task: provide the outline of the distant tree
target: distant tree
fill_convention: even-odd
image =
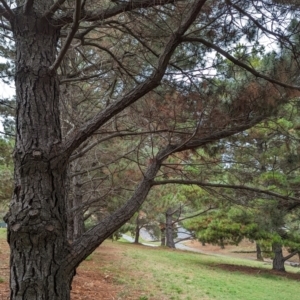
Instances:
[[[160,184],[169,183],[196,184],[203,188],[210,189],[212,197],[222,197],[223,201],[215,199],[217,209],[207,215],[187,223],[188,229],[196,230],[199,240],[224,246],[228,243],[238,244],[245,237],[257,241],[258,251],[260,253],[260,242],[273,244],[274,256],[273,268],[277,270],[284,270],[283,262],[292,256],[283,257],[279,245],[284,245],[290,248],[295,256],[298,246],[297,229],[292,231],[293,225],[289,221],[291,214],[298,210],[300,204],[297,186],[299,182],[299,169],[297,163],[298,156],[297,152],[298,130],[298,100],[281,108],[279,117],[272,118],[255,126],[247,131],[223,141],[227,148],[227,152],[223,152],[221,143],[218,151],[213,154],[218,164],[214,166],[210,164],[215,170],[211,173],[207,169],[202,180],[191,180],[194,174],[190,173],[190,180],[170,180],[160,181]],[[225,174],[217,170],[223,169],[227,170]]]

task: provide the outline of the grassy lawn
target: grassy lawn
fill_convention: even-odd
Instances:
[[[271,265],[267,263],[217,255],[210,255],[159,248],[148,247],[140,245],[135,245],[125,242],[113,242],[108,240],[81,264],[74,280],[71,300],[113,299],[122,300],[208,300],[212,299],[225,300],[298,300],[300,288],[299,284],[300,278],[300,268],[286,267],[288,273],[281,275],[271,271]],[[8,291],[8,270],[9,250],[5,241],[6,237],[6,229],[0,230],[0,299],[7,299]]]
[[[267,299],[294,300],[299,299],[299,293],[300,289],[299,285],[300,273],[297,279],[290,279],[263,270],[269,270],[272,266],[260,262],[216,256],[212,256],[195,253],[186,252],[132,245],[127,243],[114,242],[114,243],[107,241],[102,247],[102,252],[96,252],[93,256],[93,260],[103,259],[106,245],[114,248],[115,255],[112,261],[108,260],[103,269],[106,272],[114,275],[114,279],[116,283],[123,285],[122,293],[118,296],[125,300],[133,290],[139,290],[140,294],[139,298],[131,298],[139,300],[162,299],[171,300],[196,300],[200,299],[241,300],[269,300]],[[239,271],[225,270],[223,265],[232,264],[247,266],[254,268],[260,268],[249,274],[240,270]],[[288,269],[289,272],[299,272],[298,269]]]
[[[0,228],[0,239],[2,240],[6,240],[7,232],[6,228]]]

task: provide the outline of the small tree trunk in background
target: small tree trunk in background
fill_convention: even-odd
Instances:
[[[163,225],[164,227],[161,227],[161,246],[166,246],[166,239],[165,230],[165,225]]]
[[[261,248],[259,244],[260,243],[256,243],[256,248],[257,260],[262,261],[264,260],[262,255]]]
[[[134,243],[137,244],[139,243],[140,231],[141,227],[140,229],[139,222],[139,215],[138,213],[136,220],[135,235]]]
[[[166,213],[166,246],[170,248],[175,248],[175,245],[173,237],[173,224],[172,217],[173,215],[172,210],[173,209],[169,208]]]
[[[272,246],[272,251],[273,251],[275,256],[273,260],[273,270],[282,271],[280,272],[285,272],[284,261],[285,261],[283,256],[282,249],[282,245],[278,243],[274,243]]]
[[[221,249],[225,249],[224,240],[223,238],[220,238],[220,245]]]

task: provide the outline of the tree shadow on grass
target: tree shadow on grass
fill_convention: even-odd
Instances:
[[[240,265],[226,264],[214,264],[213,267],[221,269],[226,271],[243,273],[249,275],[259,276],[272,279],[277,280],[281,278],[285,278],[293,280],[300,281],[300,274],[284,272],[274,271],[276,270],[270,270],[262,268],[245,266]]]

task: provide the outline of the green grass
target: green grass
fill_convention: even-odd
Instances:
[[[0,228],[0,239],[4,239],[5,241],[7,234],[7,229],[5,228]]]
[[[106,272],[112,273],[115,277],[116,283],[124,285],[123,294],[132,290],[140,290],[143,296],[137,299],[158,300],[199,300],[204,299],[237,300],[272,300],[276,299],[285,300],[294,300],[299,299],[299,283],[298,281],[270,274],[259,274],[249,275],[242,272],[229,272],[218,267],[219,264],[237,264],[270,269],[272,266],[260,262],[216,256],[212,256],[194,253],[138,246],[118,242],[114,242],[114,247],[121,247],[122,251],[118,258],[114,257],[114,262],[106,264]]]
[[[92,255],[90,255],[86,257],[85,260],[86,261],[91,261],[92,259]]]
[[[263,269],[271,269],[271,265],[266,263],[222,256],[213,256],[189,252],[177,251],[161,248],[155,248],[127,243],[106,241],[92,256],[87,258],[87,262],[92,261],[94,267],[103,275],[107,275],[112,278],[114,283],[122,287],[117,299],[147,300],[209,300],[213,299],[222,300],[299,300],[299,281],[263,272]],[[262,270],[252,275],[246,274],[241,271],[227,271],[221,268],[220,264],[233,264],[261,268]],[[6,229],[0,229],[0,239],[6,239]],[[286,267],[288,272],[300,273],[300,269],[296,268]],[[0,282],[4,281],[0,277]]]

